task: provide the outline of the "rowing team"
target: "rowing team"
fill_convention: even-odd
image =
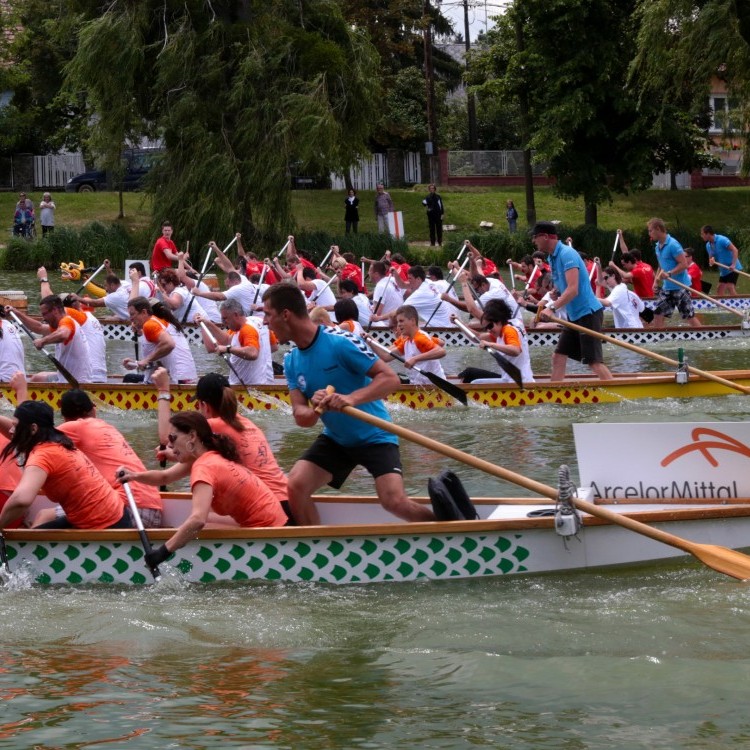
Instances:
[[[324,429],[286,477],[276,461],[264,435],[250,420],[238,414],[236,397],[225,376],[210,373],[199,380],[196,389],[197,412],[170,412],[170,377],[163,367],[153,372],[152,378],[159,391],[158,400],[160,460],[176,462],[169,469],[149,470],[115,427],[97,418],[95,408],[85,391],[70,389],[62,396],[61,407],[64,423],[55,427],[53,410],[47,404],[27,400],[25,376],[18,372],[12,379],[19,403],[12,418],[0,416],[2,496],[7,499],[0,511],[0,529],[21,520],[41,493],[60,506],[30,521],[35,528],[130,528],[135,523],[125,502],[123,483],[132,486],[136,504],[148,525],[161,524],[160,495],[153,488],[189,477],[192,496],[191,513],[164,545],[147,554],[148,565],[157,565],[197,535],[204,526],[280,527],[294,522],[311,526],[321,522],[311,495],[324,485],[340,488],[353,469],[360,464],[373,476],[378,497],[384,508],[405,521],[435,521],[433,510],[406,497],[398,441],[391,432],[349,415],[351,406],[385,424],[390,420],[382,399],[399,385],[397,375],[355,336],[344,330],[319,326],[310,319],[304,297],[291,285],[280,283],[273,286],[264,300],[270,327],[296,346],[286,355],[285,366],[294,418],[299,427],[312,427],[322,418]]]

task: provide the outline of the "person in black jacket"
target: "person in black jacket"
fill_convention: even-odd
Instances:
[[[430,237],[430,246],[438,245],[442,247],[442,241],[443,227],[442,223],[444,212],[444,206],[440,196],[436,191],[435,183],[428,186],[428,196],[421,202],[426,206]]]
[[[358,210],[359,200],[356,195],[356,191],[353,188],[348,191],[348,195],[345,201],[345,220],[346,234],[349,234],[352,229],[355,235],[358,231],[359,214]]]

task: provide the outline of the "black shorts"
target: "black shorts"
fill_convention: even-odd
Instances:
[[[332,479],[328,485],[335,489],[339,489],[356,466],[361,465],[376,479],[381,476],[390,473],[402,474],[402,467],[398,445],[394,443],[375,443],[357,447],[342,446],[327,436],[321,433],[300,458],[314,464],[332,475]]]
[[[724,275],[719,275],[719,283],[726,284],[731,284],[736,285],[740,275],[736,272],[731,272]]]
[[[601,340],[568,328],[563,328],[554,353],[563,355],[585,364],[603,363],[603,356]],[[601,332],[603,321],[603,308],[597,311],[570,322],[597,332]]]

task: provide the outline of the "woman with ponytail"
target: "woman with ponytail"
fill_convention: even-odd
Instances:
[[[239,458],[234,441],[226,435],[215,434],[204,416],[197,412],[178,412],[169,418],[170,430],[168,441],[173,456],[177,463],[168,469],[142,472],[128,472],[123,469],[117,472],[121,482],[135,481],[158,486],[179,480],[189,475],[192,495],[192,512],[164,545],[151,551],[146,557],[148,565],[157,565],[165,560],[175,551],[197,537],[206,524],[247,527],[278,527],[286,525],[287,517],[278,501],[267,487],[249,470],[238,462]]]

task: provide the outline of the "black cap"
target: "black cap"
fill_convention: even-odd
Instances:
[[[196,398],[209,404],[219,404],[223,396],[223,389],[229,386],[229,382],[225,375],[217,373],[210,373],[201,377],[198,381],[196,387]]]
[[[33,401],[28,400],[21,403],[16,409],[13,416],[22,424],[36,424],[40,427],[54,427],[54,411],[49,405],[43,402]]]
[[[557,236],[558,232],[557,227],[553,222],[547,221],[540,221],[535,224],[531,232],[531,236],[534,237],[540,234],[547,234],[553,236]]]
[[[87,393],[79,389],[72,389],[65,392],[61,397],[60,408],[62,416],[66,419],[76,419],[87,416],[94,408],[94,405]]]

